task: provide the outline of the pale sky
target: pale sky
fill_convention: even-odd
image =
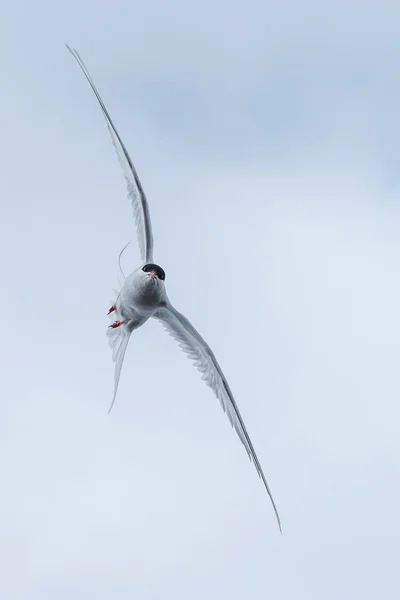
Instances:
[[[1,5],[0,52],[2,133],[0,144],[2,314],[1,369],[3,415],[0,420],[1,524],[0,553],[0,597],[5,600],[221,600],[354,600],[399,599],[398,563],[400,535],[399,272],[400,249],[399,160],[400,139],[399,2],[260,2],[134,2],[22,1]],[[149,201],[155,239],[155,261],[165,269],[168,295],[211,345],[232,388],[280,512],[284,535],[280,536],[268,495],[217,401],[180,349],[155,321],[132,334],[114,412],[107,414],[113,387],[113,366],[106,338],[107,314],[118,277],[117,254],[129,239],[134,239],[122,261],[126,271],[139,265],[135,228],[122,174],[97,103],[64,42],[77,48],[89,69],[138,170]]]

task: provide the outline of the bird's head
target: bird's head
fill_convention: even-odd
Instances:
[[[164,282],[165,280],[165,272],[160,266],[153,263],[147,263],[140,268],[136,270],[135,274],[135,278],[136,282],[145,293],[155,291],[156,289],[160,292],[164,290],[165,286]]]

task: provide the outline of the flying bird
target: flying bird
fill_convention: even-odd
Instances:
[[[153,318],[160,322],[202,374],[202,378],[215,394],[235,431],[239,437],[265,486],[275,512],[280,531],[282,532],[280,518],[268,484],[235,400],[225,376],[210,347],[186,317],[173,306],[167,295],[165,281],[166,276],[163,268],[154,262],[153,256],[154,246],[148,201],[135,168],[128,152],[83,61],[76,50],[66,46],[77,61],[93,91],[100,106],[125,177],[137,230],[138,241],[141,257],[141,265],[127,276],[108,313],[113,321],[107,331],[115,365],[114,390],[110,411],[115,401],[122,365],[130,337],[133,331],[145,324],[148,319]]]

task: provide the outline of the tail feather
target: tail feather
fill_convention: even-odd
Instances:
[[[107,331],[107,335],[112,352],[112,359],[115,363],[114,380],[114,387],[113,398],[108,412],[110,412],[115,402],[122,367],[125,355],[132,329],[130,328],[128,323],[122,323],[119,327],[113,328],[109,327]],[[122,321],[122,317],[116,308],[116,310],[108,315],[111,321],[119,320]]]

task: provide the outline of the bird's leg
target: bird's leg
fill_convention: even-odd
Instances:
[[[114,304],[109,310],[108,314],[107,312],[108,315],[116,310],[116,308]]]
[[[113,329],[121,326],[124,322],[125,321],[117,321],[119,320],[115,321],[109,326],[109,328],[113,328]]]

